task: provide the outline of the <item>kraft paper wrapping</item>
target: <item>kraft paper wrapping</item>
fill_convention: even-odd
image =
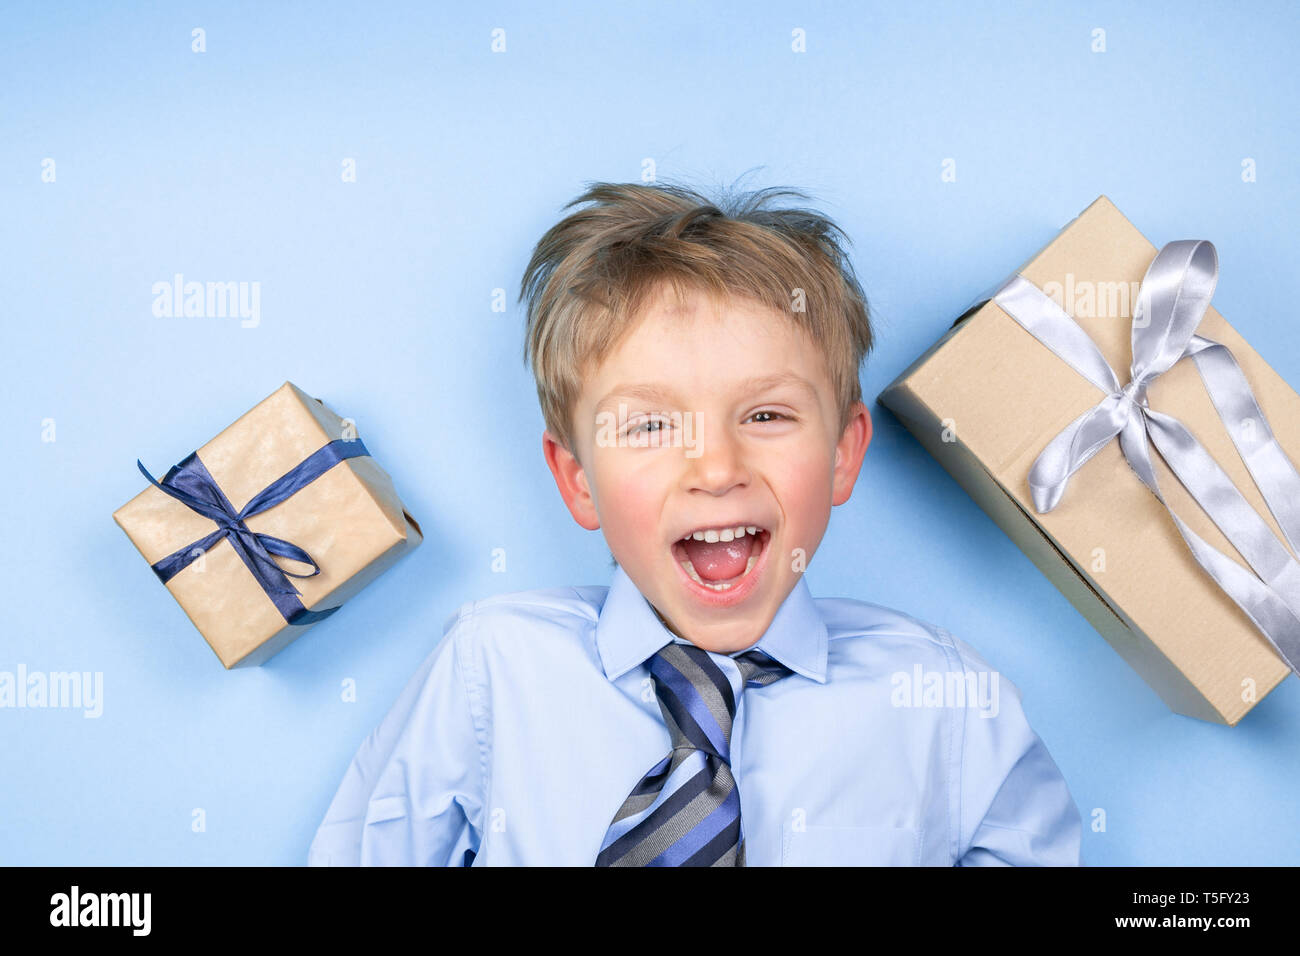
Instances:
[[[388,475],[368,456],[341,462],[279,504],[246,520],[249,529],[287,540],[306,550],[322,569],[319,576],[289,579],[301,593],[300,601],[310,610],[339,606],[422,541],[420,528],[405,510]],[[344,434],[344,421],[328,407],[288,382],[198,450],[199,457],[236,509],[331,440],[357,436]],[[314,625],[289,625],[230,544],[223,538],[202,558],[172,577],[166,585],[226,668],[262,663]],[[115,512],[113,517],[150,565],[216,530],[216,524],[151,485]],[[281,558],[282,567],[299,572],[311,569]]]
[[[1196,563],[1163,506],[1133,472],[1112,440],[1076,473],[1064,501],[1047,514],[1035,513],[1027,479],[1031,465],[1050,438],[1104,395],[989,300],[959,319],[946,335],[883,391],[877,400],[890,409],[1176,712],[1233,726],[1291,671],[1247,617]],[[1061,290],[1059,299],[1125,382],[1131,358],[1132,295],[1120,293],[1137,287],[1158,250],[1102,195],[1018,272],[1045,292]],[[1196,436],[1281,541],[1285,540],[1232,442],[1192,362],[1185,358],[1157,379],[1148,390],[1150,407],[1175,416]],[[1239,363],[1283,450],[1300,461],[1300,397],[1211,305],[1197,332],[1228,347]],[[1245,562],[1158,456],[1153,454],[1159,485],[1171,508],[1199,535],[1246,568]],[[1080,694],[1105,694],[1105,689],[1077,688]]]

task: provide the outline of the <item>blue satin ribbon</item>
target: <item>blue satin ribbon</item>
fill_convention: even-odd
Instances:
[[[217,524],[217,530],[153,564],[152,569],[164,584],[225,537],[289,624],[300,625],[312,624],[337,611],[337,607],[310,612],[299,599],[301,593],[287,578],[307,578],[320,574],[320,567],[306,551],[290,542],[249,529],[244,521],[279,504],[344,460],[370,455],[360,439],[337,439],[327,444],[254,496],[242,509],[236,511],[195,452],[168,471],[161,482],[155,480],[138,459],[139,470],[155,487]],[[272,554],[312,566],[311,573],[295,573],[278,566]]]

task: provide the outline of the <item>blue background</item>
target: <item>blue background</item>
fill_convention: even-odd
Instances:
[[[104,715],[91,721],[74,710],[0,710],[0,864],[300,863],[350,758],[440,636],[442,622],[460,602],[505,591],[609,581],[609,551],[568,517],[541,455],[541,417],[522,351],[518,282],[532,245],[588,180],[638,181],[649,158],[661,177],[729,184],[801,186],[849,232],[879,338],[862,379],[869,400],[941,334],[972,298],[1008,274],[1102,192],[1153,240],[1212,238],[1222,259],[1216,305],[1286,379],[1300,384],[1295,303],[1300,25],[1293,6],[1253,3],[1248,14],[1207,4],[933,5],[664,3],[646,4],[306,5],[258,4],[7,5],[0,17],[0,242],[5,442],[2,669],[103,671]],[[837,509],[810,572],[812,593],[867,598],[949,627],[1021,688],[1029,717],[1063,771],[1086,822],[1102,807],[1107,830],[1084,833],[1087,864],[1298,863],[1300,681],[1290,678],[1233,729],[1173,715],[898,423],[871,400],[877,431],[852,501]],[[426,543],[336,615],[261,668],[227,673],[109,516],[143,487],[137,456],[158,475],[288,379],[350,416],[424,528]],[[261,282],[261,325],[243,329],[236,319],[154,317],[151,286],[180,272],[190,279]],[[191,52],[191,28],[206,29],[206,53]],[[507,572],[492,573],[491,549],[506,549]],[[1242,158],[1257,161],[1258,182],[1241,181]],[[56,160],[57,182],[41,182],[42,159]],[[506,53],[491,52],[492,29],[506,30]],[[807,53],[791,52],[793,29],[806,30]],[[357,182],[340,180],[345,157],[356,159]],[[956,160],[956,182],[941,182],[943,159]],[[1091,52],[1095,27],[1106,29],[1106,52]],[[346,678],[356,680],[357,702],[339,699]],[[56,420],[56,441],[40,440],[45,418]],[[206,831],[191,831],[193,809],[205,810]]]

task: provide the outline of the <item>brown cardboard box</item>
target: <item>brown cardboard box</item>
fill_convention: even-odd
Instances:
[[[1291,671],[1246,615],[1195,562],[1165,508],[1133,472],[1114,439],[1078,470],[1059,506],[1043,515],[1035,511],[1026,477],[1039,452],[1059,431],[1104,395],[989,299],[958,318],[942,339],[897,377],[878,397],[1175,712],[1233,726]],[[1133,294],[1158,250],[1102,195],[1018,271],[1037,287],[1054,295],[1095,342],[1124,385],[1128,381]],[[1149,406],[1178,418],[1211,454],[1281,542],[1285,540],[1225,429],[1192,362],[1184,359],[1158,378],[1148,390]],[[1238,361],[1281,447],[1293,461],[1300,461],[1300,397],[1211,306],[1196,331],[1228,348]],[[1246,563],[1152,449],[1159,486],[1173,511],[1207,542],[1246,568]]]
[[[246,519],[248,529],[281,538],[305,550],[322,569],[318,576],[288,579],[301,593],[300,601],[309,611],[335,607],[349,599],[423,540],[417,523],[406,513],[390,478],[370,456],[342,460],[280,504]],[[197,455],[236,510],[242,508],[258,493],[334,439],[356,437],[349,424],[320,402],[288,382],[199,449]],[[290,625],[225,537],[165,584],[226,667],[260,665],[313,625]],[[151,485],[114,513],[115,519],[150,565],[216,530],[216,523]],[[299,572],[311,569],[287,559],[276,559],[281,566]]]

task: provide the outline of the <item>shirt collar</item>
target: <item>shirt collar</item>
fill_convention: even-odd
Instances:
[[[678,638],[662,622],[654,609],[621,566],[617,566],[597,621],[596,642],[606,676],[612,681],[643,662],[668,643]],[[828,631],[802,574],[793,589],[780,606],[767,630],[754,645],[743,650],[759,649],[792,670],[821,683],[826,683]]]

